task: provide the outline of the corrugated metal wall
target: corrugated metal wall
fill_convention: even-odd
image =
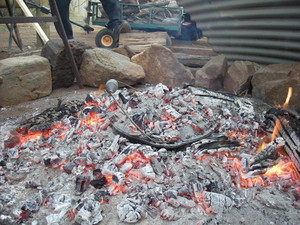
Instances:
[[[197,26],[202,30],[203,34],[208,40],[216,52],[225,54],[229,61],[240,60],[248,60],[263,64],[282,63],[291,63],[300,62],[300,0],[177,0],[178,5],[184,7],[184,11],[191,14],[192,19],[197,22]]]

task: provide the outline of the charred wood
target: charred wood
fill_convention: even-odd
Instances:
[[[280,125],[279,131],[278,132],[280,136],[284,138],[285,142],[284,149],[294,163],[298,171],[300,171],[300,122],[298,118],[285,111],[273,108],[268,111],[266,115],[266,119],[265,123],[273,129],[277,120],[279,121]]]
[[[148,145],[153,147],[160,148],[164,148],[168,150],[175,150],[184,147],[193,143],[201,140],[208,137],[214,133],[215,129],[213,128],[210,129],[204,133],[203,134],[203,135],[193,138],[192,138],[189,140],[173,144],[165,142],[166,143],[156,143],[141,137],[129,134],[123,130],[115,124],[112,124],[112,127],[114,131],[122,136],[135,143],[139,143]]]
[[[84,104],[82,101],[78,101],[74,100],[75,101],[71,101],[64,104],[60,104],[56,107],[46,109],[46,110],[39,114],[21,123],[20,129],[24,129],[32,131],[39,131],[43,130],[48,129],[56,123],[61,120],[65,117],[68,117],[73,115],[79,111]]]
[[[203,151],[210,149],[230,148],[234,148],[239,147],[239,143],[236,141],[229,140],[226,136],[221,136],[217,137],[213,137],[206,139],[204,139],[200,141],[193,144],[193,149]]]

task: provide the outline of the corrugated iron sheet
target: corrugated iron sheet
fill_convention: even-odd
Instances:
[[[220,54],[225,54],[230,62],[237,60],[248,60],[263,64],[282,63],[294,63],[300,61],[300,0],[177,0],[178,6],[183,6],[185,12],[191,14],[192,20],[197,21],[197,27],[201,29],[205,37],[207,37],[214,50]]]

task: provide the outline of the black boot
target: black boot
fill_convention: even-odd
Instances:
[[[108,29],[112,30],[113,34],[114,41],[117,43],[119,42],[119,39],[120,33],[126,33],[131,31],[131,28],[128,22],[123,20],[121,21],[119,21],[113,24],[108,24],[107,27]]]
[[[108,17],[109,21],[109,22],[106,27],[111,30],[113,31],[113,33],[114,41],[117,42],[119,41],[119,34],[124,31],[126,27],[127,31],[129,26],[130,27],[128,23],[122,20],[121,7],[119,0],[100,0],[103,8]]]

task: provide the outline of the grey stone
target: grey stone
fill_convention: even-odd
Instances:
[[[82,78],[83,84],[89,86],[94,87],[98,87],[102,84],[104,84],[110,79],[115,79],[125,83],[131,85],[135,84],[139,82],[145,77],[145,73],[142,67],[132,62],[131,63],[129,58],[123,55],[119,54],[107,49],[96,48],[94,49],[89,49],[84,52],[81,66],[80,71]]]
[[[224,91],[234,94],[240,94],[245,93],[250,89],[251,85],[251,79],[253,75],[257,70],[261,68],[261,66],[255,63],[248,61],[236,61],[228,68],[227,73],[224,78]]]
[[[15,57],[4,59],[0,61],[0,75],[3,79],[3,83],[0,87],[0,106],[7,106],[14,105],[19,103],[36,99],[46,96],[50,95],[52,90],[51,73],[50,65],[47,59],[43,57],[35,55],[30,56]]]
[[[128,46],[127,45],[120,47],[119,47],[111,50],[113,51],[120,54],[129,57],[127,58],[132,58],[132,55],[133,57],[136,53]]]
[[[224,79],[227,69],[227,60],[224,55],[220,55],[212,58],[200,69],[196,72],[195,81],[195,85],[198,86],[212,90],[217,91],[222,90],[223,88],[223,83]]]
[[[182,87],[185,82],[190,84],[194,82],[194,78],[191,72],[187,69],[180,63],[172,52],[172,51],[161,45],[155,44],[150,47],[144,51],[132,57],[132,61],[142,66],[146,74],[145,81],[146,83],[155,84],[161,83],[169,86],[176,87]]]
[[[289,104],[289,106],[299,111],[300,109],[300,101],[299,103],[300,95],[300,62],[295,64],[273,64],[262,68],[255,73],[251,81],[252,87],[252,96],[268,103],[272,105],[277,104],[283,105],[286,99],[289,87],[293,87],[293,92]]]

